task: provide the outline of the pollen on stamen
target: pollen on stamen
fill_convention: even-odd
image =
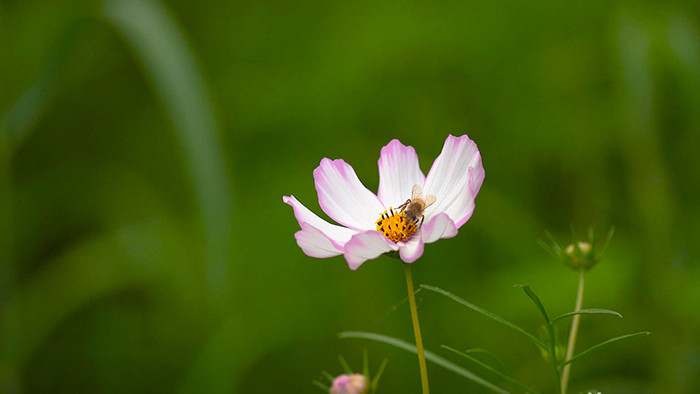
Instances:
[[[376,223],[376,229],[382,233],[387,238],[394,242],[397,242],[405,240],[415,234],[418,228],[417,228],[416,223],[409,223],[406,219],[405,215],[403,211],[395,212],[391,206],[388,211],[384,211]]]

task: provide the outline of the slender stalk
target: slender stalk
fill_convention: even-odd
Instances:
[[[565,362],[569,360],[573,357],[575,345],[579,323],[581,315],[574,315],[572,321],[571,329],[570,330],[566,356],[564,360]],[[575,307],[575,311],[580,311],[582,308],[584,285],[584,270],[581,270],[580,272],[577,296]],[[571,367],[570,363],[564,366],[561,379],[561,394],[566,394],[566,393]]]
[[[422,394],[429,394],[429,389],[427,368],[424,350],[416,306],[414,286],[413,283],[411,269],[411,265],[403,262],[406,280],[410,307],[415,338],[420,370],[422,387]]]

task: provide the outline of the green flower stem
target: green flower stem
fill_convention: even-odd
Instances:
[[[403,263],[406,279],[408,294],[413,326],[419,363],[422,386],[422,394],[429,394],[429,389],[427,368],[424,350],[416,306],[414,286],[413,283],[411,269],[411,264]]]
[[[566,355],[564,362],[568,361],[573,357],[575,345],[579,323],[581,315],[578,314],[573,316],[572,324],[570,329],[569,338]],[[575,307],[575,311],[580,311],[582,308],[584,285],[584,270],[580,271],[577,297]],[[570,363],[564,366],[561,379],[561,394],[566,394],[569,377],[570,373],[571,365]]]

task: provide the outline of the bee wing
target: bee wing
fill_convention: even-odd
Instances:
[[[412,199],[414,200],[423,198],[423,193],[422,189],[419,185],[415,184],[412,189]]]
[[[424,200],[425,202],[425,206],[426,208],[433,204],[436,200],[436,196],[434,195],[426,195]]]

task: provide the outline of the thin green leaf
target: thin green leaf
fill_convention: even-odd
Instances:
[[[322,383],[316,380],[313,380],[312,383],[315,386],[321,389],[326,392],[330,391],[330,387],[325,385]]]
[[[181,29],[159,0],[103,0],[103,12],[108,21],[112,23],[134,49],[136,57],[141,61],[148,78],[164,105],[180,140],[194,187],[200,216],[200,224],[206,241],[205,262],[210,289],[220,294],[230,289],[227,285],[230,245],[232,237],[232,196],[220,139],[220,129],[206,85],[194,55]]]
[[[545,309],[539,298],[531,289],[528,285],[516,285],[516,287],[521,287],[530,298],[531,298],[538,308],[543,316],[547,325],[550,325],[550,321]]]
[[[327,379],[332,383],[334,381],[335,377],[326,371],[324,370],[321,371],[321,372],[323,376]]]
[[[570,359],[562,363],[561,366],[571,363],[579,358],[583,357],[589,353],[599,349],[610,344],[626,339],[632,338],[644,335],[645,336],[651,334],[650,332],[637,332],[639,333],[630,334],[617,337],[608,340],[592,347],[576,355]]]
[[[554,248],[557,252],[559,254],[561,254],[563,252],[557,241],[552,234],[548,231],[546,231],[546,234],[547,236],[550,240],[551,241]]]
[[[624,317],[619,313],[611,310],[591,308],[592,309],[584,309],[577,311],[569,312],[556,317],[550,321],[553,323],[561,319],[572,316],[576,315],[585,314],[610,314],[619,316],[620,318]]]
[[[605,242],[602,248],[601,249],[599,254],[596,260],[600,260],[605,254],[615,231],[615,227],[613,226],[612,226],[609,231]]]
[[[442,345],[441,347],[468,359],[500,377],[506,380],[519,387],[524,389],[528,392],[536,394],[540,394],[537,391],[519,382],[510,376],[495,369],[475,358],[465,353],[445,345]]]
[[[385,369],[388,362],[388,359],[384,359],[380,365],[380,366],[375,376],[372,380],[370,385],[372,392],[376,392],[378,385],[380,379]]]
[[[550,340],[550,346],[548,351],[550,355],[553,367],[554,367],[556,376],[559,382],[561,378],[561,372],[557,365],[557,358],[556,347],[557,339],[555,336],[555,332],[544,307],[539,298],[531,289],[528,285],[516,285],[522,288],[525,292],[533,301],[539,309],[543,316],[546,323],[546,326]]]
[[[511,322],[499,316],[485,310],[449,292],[438,287],[422,284],[420,287],[446,296],[469,308],[486,316],[517,331],[524,335],[543,350],[548,351],[548,347],[534,336],[528,332]]]
[[[353,372],[351,368],[345,359],[342,355],[339,355],[338,358],[341,365],[343,369],[346,374],[353,374]]]
[[[492,358],[498,365],[504,373],[509,373],[508,369],[505,365],[500,359],[500,358],[493,353],[487,350],[478,348],[474,348],[472,349],[468,349],[463,352],[467,354],[476,353],[478,353],[485,354]]]
[[[549,253],[555,257],[559,257],[559,255],[556,250],[555,248],[548,244],[544,241],[540,239],[536,241],[538,245],[544,249]]]
[[[446,369],[456,373],[461,376],[471,380],[495,392],[502,393],[510,393],[504,390],[463,368],[425,349],[425,355],[426,359]],[[347,338],[368,339],[394,346],[407,351],[417,354],[416,346],[399,339],[378,334],[363,332],[340,332],[338,338]]]

